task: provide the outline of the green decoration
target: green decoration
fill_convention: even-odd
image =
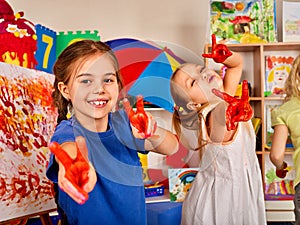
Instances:
[[[92,31],[88,30],[86,31],[80,31],[72,32],[74,31],[62,32],[58,32],[56,38],[56,57],[60,56],[59,55],[66,47],[74,42],[85,39],[100,40],[100,36],[97,34],[100,33],[96,30]]]

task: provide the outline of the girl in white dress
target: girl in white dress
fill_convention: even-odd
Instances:
[[[183,203],[182,220],[181,225],[266,225],[264,199],[261,172],[255,151],[256,141],[254,130],[249,117],[243,117],[244,109],[240,110],[238,104],[234,106],[229,105],[219,97],[226,93],[233,96],[241,77],[242,69],[242,57],[237,53],[229,51],[226,46],[220,44],[216,46],[213,39],[212,54],[204,55],[204,57],[211,57],[217,62],[222,62],[227,68],[226,74],[223,79],[214,71],[195,64],[184,64],[174,73],[171,79],[171,92],[176,105],[173,116],[173,125],[182,143],[189,149],[198,150],[200,160],[199,171]],[[214,92],[219,94],[218,98],[212,91],[213,89],[220,90]]]

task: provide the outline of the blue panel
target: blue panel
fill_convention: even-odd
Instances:
[[[35,57],[38,63],[36,67],[36,69],[50,73],[53,73],[53,66],[56,60],[56,32],[53,31],[39,24],[35,26],[36,30],[37,40],[37,50],[35,54]]]

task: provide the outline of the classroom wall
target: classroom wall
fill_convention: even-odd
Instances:
[[[98,30],[103,41],[121,37],[131,37],[169,43],[167,45],[173,45],[190,58],[198,57],[203,51],[203,46],[206,41],[208,25],[209,6],[208,1],[198,0],[189,0],[185,1],[179,0],[153,0],[149,1],[141,0],[83,0],[19,0],[7,0],[13,8],[15,12],[20,11],[25,11],[25,18],[35,23],[40,23],[56,31],[81,30]]]
[[[13,8],[15,12],[20,11],[25,11],[25,18],[36,24],[39,23],[48,27],[56,31],[83,30],[98,30],[103,41],[121,37],[129,37],[152,40],[165,43],[187,60],[197,62],[203,59],[199,57],[203,51],[204,44],[210,40],[209,33],[209,0],[153,0],[149,1],[143,0],[62,0],[7,0]],[[281,28],[281,14],[282,0],[276,0],[277,7],[278,35],[278,40],[282,41]],[[294,2],[300,0],[290,0]]]

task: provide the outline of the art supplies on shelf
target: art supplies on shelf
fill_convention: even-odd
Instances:
[[[222,40],[227,43],[258,43],[277,42],[276,15],[276,2],[273,0],[246,0],[242,1],[238,0],[228,0],[224,1],[216,0],[210,0],[210,29],[211,33],[216,34],[218,41]]]
[[[254,130],[256,135],[257,135],[259,130],[261,126],[262,121],[261,118],[257,117],[254,117],[251,119]]]
[[[144,187],[145,191],[145,196],[148,197],[152,197],[164,195],[164,185],[157,182],[157,183],[145,185]]]

